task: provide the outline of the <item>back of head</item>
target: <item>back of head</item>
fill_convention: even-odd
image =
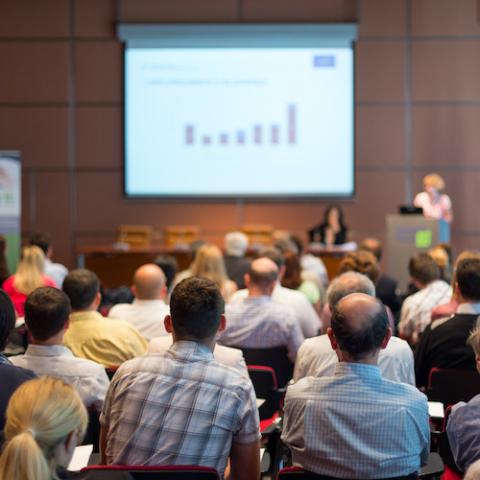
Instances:
[[[287,287],[285,288],[295,289],[299,288],[302,283],[301,270],[301,266],[299,258],[296,254],[290,251],[286,251],[284,254],[285,266],[285,271],[281,281],[282,286]]]
[[[428,254],[424,253],[420,253],[410,259],[409,266],[409,272],[411,277],[418,282],[423,285],[427,285],[432,282],[440,278],[440,272],[439,268],[437,264]]]
[[[297,252],[299,256],[302,256],[304,252],[304,245],[303,241],[299,236],[291,234],[290,237],[289,236],[291,242],[295,245],[296,249]]]
[[[42,250],[36,246],[27,246],[22,249],[22,255],[14,279],[14,286],[18,291],[27,295],[31,293],[36,288],[43,286],[44,282],[43,274],[45,267],[45,256]]]
[[[4,350],[7,343],[9,337],[11,333],[15,327],[16,320],[16,316],[13,304],[9,296],[4,291],[0,289],[0,351]]]
[[[457,262],[456,271],[456,280],[458,287],[458,289],[464,300],[475,303],[480,302],[480,258],[466,258]]]
[[[99,291],[100,287],[99,279],[95,273],[86,269],[77,269],[71,271],[65,278],[62,287],[62,289],[70,299],[72,310],[84,310],[89,308]]]
[[[173,282],[173,281],[178,270],[178,263],[175,257],[171,255],[160,255],[154,260],[154,264],[161,268],[166,278],[166,284],[169,291],[171,287]]]
[[[227,255],[239,257],[243,257],[247,250],[249,243],[248,237],[244,233],[237,231],[233,231],[235,232],[230,232],[225,235],[225,251]]]
[[[170,310],[173,328],[177,341],[182,339],[189,340],[200,341],[208,340],[214,337],[220,324],[221,316],[224,312],[224,301],[218,286],[212,281],[206,278],[190,277],[179,283],[173,290],[170,301]]]
[[[25,304],[25,322],[31,335],[35,340],[43,342],[54,336],[64,329],[70,313],[70,301],[66,294],[60,290],[52,287],[42,287],[35,290],[28,297]]]
[[[166,283],[165,276],[161,268],[154,264],[145,264],[137,269],[134,275],[135,297],[141,300],[155,300],[160,298],[165,295]]]
[[[271,290],[277,281],[279,273],[277,265],[271,260],[265,257],[262,257],[252,261],[248,274],[249,278],[249,289],[255,288],[263,292]]]
[[[342,261],[339,268],[340,273],[344,273],[349,271],[353,271],[364,274],[375,283],[379,277],[380,271],[376,257],[371,252],[362,250],[361,250],[347,254],[346,256]]]
[[[360,247],[361,250],[365,250],[371,252],[376,258],[379,263],[382,257],[382,245],[380,241],[378,239],[370,237],[367,237],[361,242]]]
[[[48,233],[36,232],[37,233],[33,233],[30,237],[30,245],[36,246],[40,248],[44,253],[46,256],[48,253],[49,249],[51,245],[51,238],[49,234]]]
[[[258,255],[258,259],[263,257],[268,258],[274,262],[277,266],[280,271],[285,264],[285,260],[281,251],[278,249],[274,247],[268,247],[261,250]]]
[[[371,280],[365,275],[354,271],[350,271],[342,274],[334,279],[330,284],[327,291],[327,300],[332,312],[335,305],[343,298],[353,293],[362,293],[374,297],[376,296],[375,286]]]
[[[218,247],[212,244],[205,244],[199,249],[195,259],[190,268],[192,276],[195,276],[207,278],[215,282],[220,289],[224,282],[228,280],[226,270],[222,253]]]
[[[352,361],[359,361],[374,354],[379,350],[386,335],[388,326],[388,314],[383,304],[375,298],[361,293],[355,293],[346,296],[335,305],[333,310],[331,322],[331,327],[340,350],[348,354]]]
[[[6,414],[5,435],[7,443],[0,459],[0,478],[15,480],[50,480],[57,477],[55,473],[56,466],[65,466],[59,464],[59,460],[56,456],[56,447],[66,440],[69,434],[73,432],[78,432],[80,441],[83,437],[88,423],[88,416],[82,401],[73,386],[65,384],[62,380],[46,377],[41,377],[22,384],[15,392],[9,402]]]

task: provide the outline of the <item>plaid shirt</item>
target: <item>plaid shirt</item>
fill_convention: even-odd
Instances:
[[[246,444],[260,440],[258,412],[253,387],[249,379],[242,376],[234,369],[215,362],[212,352],[205,346],[194,342],[178,341],[164,354],[152,354],[128,361],[121,366],[112,380],[100,419],[102,425],[108,429],[106,452],[108,463],[138,465],[163,465],[190,464],[214,467],[223,475],[230,452],[232,442]]]

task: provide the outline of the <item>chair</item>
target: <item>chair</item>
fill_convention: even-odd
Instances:
[[[295,480],[293,479],[302,480],[340,480],[335,477],[326,476],[307,471],[299,467],[286,467],[281,470],[278,475],[278,480]],[[418,478],[416,474],[412,474],[406,476],[387,479],[381,479],[384,480],[413,480]],[[359,480],[358,478],[355,480]]]
[[[96,465],[83,468],[81,472],[97,471],[102,473],[102,479],[108,480],[108,472],[128,472],[135,480],[221,480],[218,472],[213,468],[201,466],[185,466],[181,465],[171,466],[147,466],[103,465]],[[104,478],[103,474],[106,474]]]
[[[190,244],[194,241],[198,239],[199,229],[197,226],[185,225],[178,225],[176,226],[167,226],[165,230],[165,241],[168,248],[173,249],[188,249]]]
[[[446,405],[454,404],[460,401],[468,401],[476,395],[480,393],[480,376],[476,370],[454,369],[432,368],[429,374],[429,380],[427,390],[427,395],[430,401],[439,401]]]
[[[287,349],[286,347],[258,348],[254,348],[234,347],[242,350],[247,366],[262,366],[271,367],[275,373],[278,387],[284,388],[293,375],[293,365],[289,359]]]
[[[150,246],[152,238],[153,230],[152,226],[142,225],[120,225],[118,232],[118,237],[117,242],[121,243],[125,243],[131,246],[136,247],[145,247]]]
[[[251,248],[259,248],[264,247],[271,244],[272,240],[272,236],[273,228],[271,225],[244,225],[242,228],[242,232],[247,236],[249,240],[249,244]]]

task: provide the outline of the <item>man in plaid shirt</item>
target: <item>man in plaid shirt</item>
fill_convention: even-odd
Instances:
[[[259,417],[252,383],[234,369],[215,362],[212,353],[217,333],[225,328],[224,301],[218,288],[210,280],[193,277],[181,282],[173,291],[170,304],[170,314],[165,317],[165,327],[173,336],[174,344],[165,354],[151,354],[125,362],[116,373],[111,383],[100,419],[102,427],[101,446],[103,463],[138,465],[201,465],[216,468],[222,477],[243,480],[260,478],[259,454]],[[228,459],[231,466],[227,470]]]

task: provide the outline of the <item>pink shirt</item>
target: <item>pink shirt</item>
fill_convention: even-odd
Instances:
[[[14,279],[15,275],[11,275],[2,285],[3,290],[5,291],[12,301],[16,312],[18,316],[24,316],[24,305],[27,298],[27,295],[18,291],[14,286]],[[43,275],[44,282],[44,286],[56,287],[55,282],[49,276]]]
[[[450,213],[451,209],[451,201],[448,195],[442,194],[434,198],[433,198],[426,192],[422,192],[417,194],[414,200],[414,205],[423,209],[423,213],[425,217],[437,219],[444,219],[448,221],[448,217]]]

